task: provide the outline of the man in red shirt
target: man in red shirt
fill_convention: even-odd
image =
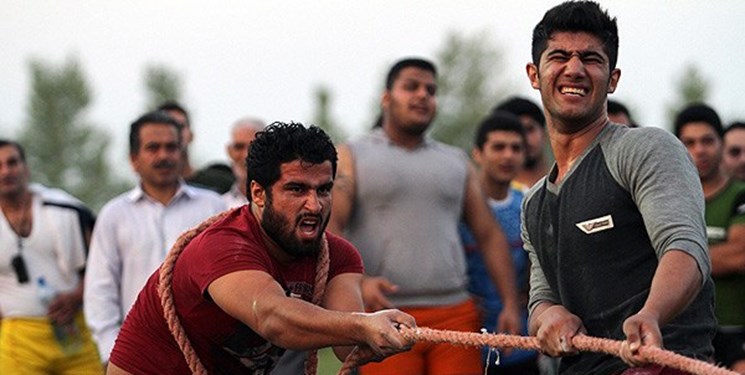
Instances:
[[[331,192],[336,171],[336,150],[327,135],[317,127],[306,128],[300,124],[275,123],[259,133],[251,146],[247,161],[251,204],[232,211],[209,226],[186,246],[173,267],[171,285],[176,314],[202,366],[208,373],[269,373],[285,349],[304,350],[333,346],[338,357],[343,360],[354,345],[359,345],[367,360],[377,360],[410,348],[410,344],[397,330],[398,325],[416,327],[413,317],[397,310],[385,310],[370,314],[363,313],[360,286],[363,268],[359,254],[348,241],[325,231],[331,209]],[[160,269],[151,276],[122,327],[111,356],[108,374],[190,373],[190,369],[178,344],[169,330],[158,292]],[[317,262],[327,253],[329,261],[327,283],[320,307],[310,303],[316,287]]]

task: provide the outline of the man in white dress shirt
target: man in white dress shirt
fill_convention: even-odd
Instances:
[[[223,194],[222,196],[228,207],[232,208],[248,203],[246,192],[247,182],[247,174],[246,161],[249,146],[255,137],[256,133],[260,131],[265,127],[265,123],[259,119],[246,117],[239,120],[235,123],[231,129],[231,141],[226,147],[227,153],[231,161],[231,167],[236,180],[229,191]]]
[[[175,241],[182,232],[198,224],[206,218],[225,209],[225,205],[219,195],[213,192],[186,185],[180,175],[183,161],[182,144],[180,135],[181,125],[164,112],[156,111],[144,115],[131,124],[129,139],[130,147],[130,162],[140,181],[135,188],[109,201],[102,209],[93,233],[85,280],[84,309],[87,321],[97,343],[102,361],[106,363],[123,321],[149,276],[161,263]]]

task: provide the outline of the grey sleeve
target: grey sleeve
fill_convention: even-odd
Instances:
[[[534,194],[535,186],[526,196],[522,203],[521,218],[521,235],[524,249],[528,254],[530,262],[530,281],[529,300],[528,304],[529,314],[531,314],[536,306],[542,302],[548,301],[559,305],[559,300],[551,289],[543,272],[534,248],[530,240],[526,225],[525,215],[527,203]],[[536,184],[537,187],[543,184]]]
[[[702,275],[709,275],[711,268],[706,237],[704,214],[704,198],[698,173],[687,151],[679,140],[663,129],[651,128],[629,129],[619,128],[604,146],[609,170],[617,182],[628,190],[643,216],[647,232],[659,259],[666,252],[673,249],[684,251],[694,258]],[[702,283],[708,279],[703,276]]]

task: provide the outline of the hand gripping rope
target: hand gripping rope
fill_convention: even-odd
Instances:
[[[490,334],[440,330],[436,330],[424,327],[410,328],[402,326],[400,331],[404,337],[415,342],[447,343],[459,345],[499,348],[512,348],[532,350],[539,350],[540,346],[536,337],[530,337],[501,334]],[[685,371],[695,375],[738,375],[734,372],[709,363],[697,360],[655,347],[647,346],[642,346],[639,350],[642,357],[650,363]],[[587,336],[581,334],[574,337],[572,341],[573,346],[581,351],[596,352],[619,356],[622,341]],[[356,348],[347,358],[339,372],[339,375],[348,375],[358,364],[359,359]]]
[[[176,314],[171,285],[175,263],[178,257],[189,242],[213,223],[227,216],[236,208],[214,215],[195,227],[181,234],[175,243],[161,266],[158,290],[168,326],[184,355],[192,374],[204,375],[208,374],[195,352]],[[410,328],[402,326],[400,329],[403,336],[413,342],[448,343],[458,345],[499,348],[514,348],[532,350],[540,350],[537,338],[513,335],[437,330],[424,327]],[[655,347],[642,346],[639,350],[642,357],[651,363],[685,371],[695,375],[738,375],[735,372]],[[572,345],[580,351],[596,352],[619,356],[622,341],[580,335],[573,337]],[[312,303],[320,304],[327,282],[329,263],[328,245],[324,235],[318,258]],[[339,371],[339,375],[347,375],[363,360],[355,347],[346,359]],[[305,364],[305,375],[312,375],[316,373],[318,360],[317,351],[309,351]]]

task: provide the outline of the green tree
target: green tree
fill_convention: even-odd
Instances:
[[[157,107],[165,101],[176,101],[181,102],[182,90],[182,81],[179,74],[164,65],[151,65],[146,68],[145,75],[145,84],[147,96],[146,110],[151,110]]]
[[[434,138],[467,150],[471,148],[475,131],[480,122],[491,110],[510,90],[512,86],[503,75],[503,57],[497,44],[490,39],[488,32],[482,31],[471,36],[450,32],[436,54],[438,69],[438,113],[432,132]]]
[[[675,116],[686,106],[693,103],[704,102],[708,99],[711,85],[709,79],[705,77],[698,67],[694,64],[689,64],[684,67],[682,74],[675,80],[675,91],[677,96],[674,100],[673,104],[669,105],[667,110],[670,127],[673,124]]]
[[[313,123],[325,131],[335,143],[342,142],[347,136],[343,129],[340,128],[334,120],[331,111],[331,91],[325,86],[319,86],[314,90],[315,104],[315,113],[313,119]]]
[[[107,158],[110,141],[109,136],[84,119],[84,113],[91,101],[90,90],[77,59],[68,58],[64,65],[56,67],[35,59],[30,64],[31,81],[32,87],[29,98],[27,119],[19,137],[20,142],[26,150],[27,159],[32,171],[33,180],[50,186],[62,188],[81,199],[93,209],[98,210],[107,200],[126,189],[127,183],[113,173]]]

